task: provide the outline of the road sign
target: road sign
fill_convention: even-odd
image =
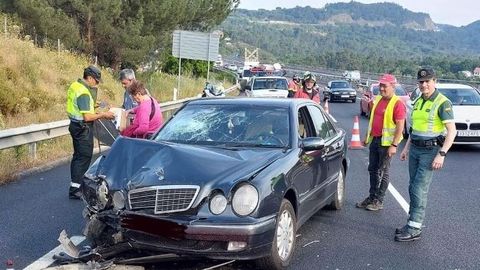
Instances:
[[[172,55],[179,58],[188,59],[210,61],[216,61],[218,56],[219,46],[219,35],[215,33],[209,33],[195,32],[176,30],[173,34],[173,38]]]

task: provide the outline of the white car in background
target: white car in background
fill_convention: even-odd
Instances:
[[[476,89],[470,86],[461,84],[449,84],[437,83],[436,88],[452,102],[456,128],[457,130],[457,135],[453,144],[480,144],[480,92]],[[410,116],[413,104],[421,95],[420,91],[417,87],[411,95],[411,102],[407,103],[407,128],[411,127],[411,121]]]
[[[286,98],[288,95],[288,82],[285,77],[277,76],[273,76],[259,77],[253,76],[248,82],[245,88],[245,92],[247,96],[252,97],[268,97],[270,98],[275,97],[279,97]]]

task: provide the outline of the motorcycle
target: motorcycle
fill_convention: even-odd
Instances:
[[[204,86],[202,97],[225,97],[225,95],[224,88],[221,86],[217,86],[210,83],[206,83],[205,88]]]

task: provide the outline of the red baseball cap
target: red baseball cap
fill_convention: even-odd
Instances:
[[[397,80],[394,75],[389,74],[385,74],[379,79],[379,83],[382,84],[387,84],[387,83],[395,85],[396,83],[397,85]]]

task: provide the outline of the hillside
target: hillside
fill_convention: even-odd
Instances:
[[[390,3],[364,4],[355,2],[343,3],[328,4],[322,9],[307,7],[297,7],[289,9],[279,8],[272,10],[247,10],[239,9],[232,13],[220,27],[231,40],[231,44],[225,51],[242,55],[244,45],[260,48],[262,54],[273,55],[273,60],[291,64],[308,64],[341,69],[357,69],[376,72],[391,71],[411,75],[412,67],[396,67],[395,62],[400,60],[419,65],[433,57],[437,59],[444,58],[444,61],[462,61],[470,59],[473,61],[461,67],[472,71],[480,55],[480,20],[465,27],[457,27],[445,25],[436,25],[428,14],[412,12],[396,4]],[[447,70],[455,75],[456,70]]]

